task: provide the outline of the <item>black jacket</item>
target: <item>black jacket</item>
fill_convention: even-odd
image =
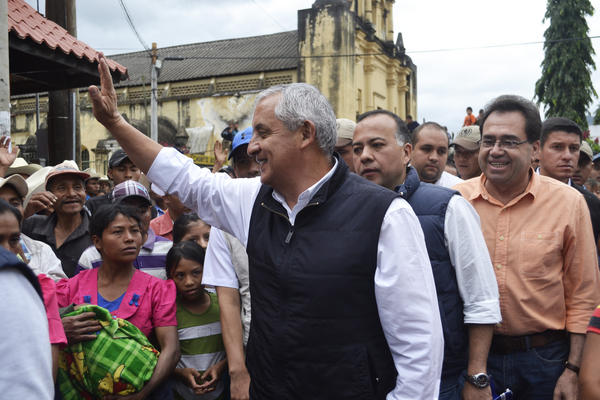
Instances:
[[[576,184],[572,183],[572,187],[579,191],[584,197],[589,209],[596,244],[598,243],[600,232],[600,199],[594,194],[583,187]]]

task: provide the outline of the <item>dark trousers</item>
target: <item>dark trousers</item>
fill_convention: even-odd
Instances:
[[[464,372],[458,376],[443,378],[441,380],[439,395],[439,400],[461,400],[462,398],[461,394],[464,386],[466,384],[465,381],[466,371],[462,371]]]
[[[507,387],[513,391],[513,400],[551,400],[557,380],[564,371],[564,365],[569,353],[569,340],[565,339],[526,351],[503,355],[490,353],[488,357],[488,372],[492,377],[497,394],[502,393]]]

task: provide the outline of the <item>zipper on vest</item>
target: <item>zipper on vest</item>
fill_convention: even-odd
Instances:
[[[288,223],[290,225],[290,229],[284,241],[286,245],[289,244],[292,238],[293,234],[293,226],[290,221],[287,215],[285,215],[268,207],[264,202],[261,202],[261,206],[268,210],[269,211],[284,218]]]
[[[261,202],[261,206],[268,210],[269,211],[282,217],[291,225],[291,223],[288,216],[281,213],[270,208],[263,202]]]
[[[294,232],[292,227],[289,231],[285,239],[285,244],[289,244],[292,238]]]

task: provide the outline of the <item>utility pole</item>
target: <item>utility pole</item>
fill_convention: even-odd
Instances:
[[[151,139],[158,143],[158,141],[157,100],[157,88],[158,70],[161,66],[157,56],[157,43],[153,41],[152,46],[152,56],[151,79]]]
[[[0,136],[10,136],[11,121],[10,120],[10,81],[9,58],[9,45],[8,22],[8,11],[7,0],[0,0]]]
[[[54,165],[61,162],[66,159],[72,159],[76,160],[79,156],[76,123],[76,114],[77,96],[76,91],[70,90],[59,90],[48,92],[48,115],[47,119],[48,127],[48,157],[49,165]],[[76,26],[76,7],[75,0],[46,0],[46,17],[64,28],[73,36],[77,37]]]

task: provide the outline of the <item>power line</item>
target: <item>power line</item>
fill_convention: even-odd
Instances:
[[[198,59],[201,60],[261,60],[284,59],[300,59],[323,58],[363,57],[385,55],[389,53],[381,52],[375,53],[363,53],[341,54],[327,54],[323,55],[297,56],[284,55],[272,56],[194,56],[182,57],[179,59],[186,60]],[[446,52],[452,52],[470,50],[512,47],[543,44],[548,43],[568,42],[589,39],[591,40],[600,38],[600,34],[595,36],[588,36],[584,38],[570,38],[558,39],[547,41],[536,41],[512,43],[478,46],[455,48],[438,49],[424,50],[406,51],[407,54],[420,54]]]
[[[456,48],[438,49],[410,51],[407,51],[407,53],[416,54],[425,53],[448,52],[471,50],[486,49],[493,48],[514,47],[532,45],[542,44],[549,43],[557,43],[564,42],[577,41],[589,39],[591,40],[600,38],[600,34],[596,36],[587,36],[584,38],[570,38],[558,39],[546,41],[540,41],[522,42],[502,44],[490,45],[467,47]]]
[[[287,28],[286,28],[275,19],[266,9],[255,0],[252,0],[252,2],[256,5],[268,16],[281,28],[285,30],[287,30]]]
[[[136,28],[124,3],[124,0],[119,0],[119,2],[123,11],[127,21],[131,29],[132,29],[138,40],[145,50],[149,52],[150,50],[148,46],[141,37]]]

